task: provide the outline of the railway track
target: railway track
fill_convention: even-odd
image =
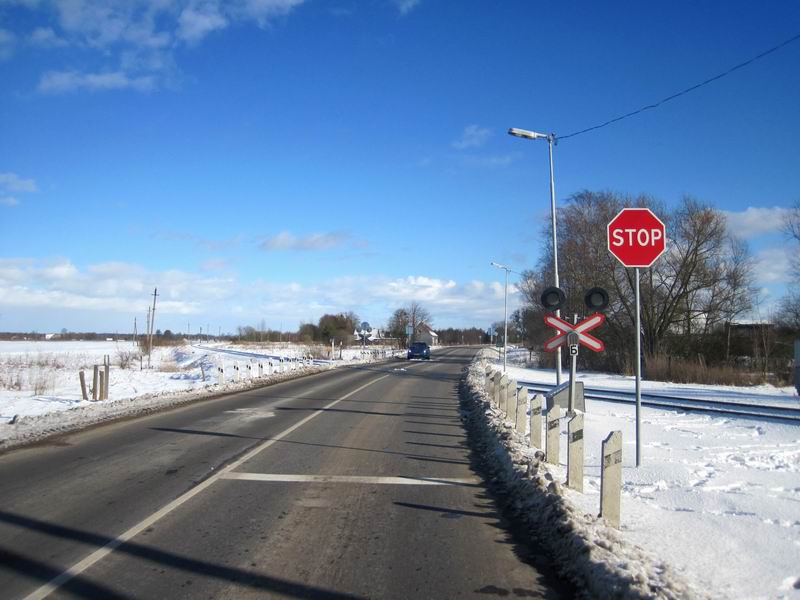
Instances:
[[[730,402],[648,393],[642,392],[642,405],[657,408],[732,415],[736,416],[758,418],[765,418],[800,424],[800,401],[797,407],[783,406],[768,404]],[[584,397],[588,399],[626,404],[635,404],[635,396],[633,392],[584,387]],[[549,392],[554,386],[538,382],[518,381],[518,384],[540,393]]]

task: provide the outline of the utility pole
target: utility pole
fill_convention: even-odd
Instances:
[[[153,303],[151,312],[150,325],[149,343],[148,352],[148,368],[151,368],[151,359],[153,339],[154,327],[155,316],[156,308],[156,300],[158,296],[157,292],[157,288],[154,288],[153,297]]]
[[[137,319],[138,318],[134,317],[133,337],[133,339],[134,344],[136,343],[137,339]]]

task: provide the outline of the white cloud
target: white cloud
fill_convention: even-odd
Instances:
[[[30,35],[28,39],[31,45],[43,48],[57,48],[67,46],[68,42],[56,34],[52,28],[48,27],[37,27]]]
[[[210,5],[205,5],[200,9],[190,6],[183,10],[178,20],[179,24],[177,32],[177,36],[181,39],[189,43],[197,43],[210,33],[216,30],[223,29],[228,26],[228,21],[218,12],[217,7]]]
[[[14,47],[16,43],[16,37],[14,33],[8,30],[0,28],[0,61],[9,59],[13,55]]]
[[[762,285],[769,284],[783,284],[791,282],[791,263],[790,258],[786,250],[781,247],[773,247],[764,249],[756,253],[754,263],[754,275],[757,283]]]
[[[43,74],[37,87],[40,92],[54,94],[72,92],[84,90],[94,92],[98,91],[121,90],[131,89],[142,92],[151,91],[156,86],[156,78],[151,75],[133,77],[124,72],[120,71],[101,73],[83,73],[75,71],[51,71]]]
[[[419,5],[421,0],[394,0],[395,4],[402,15],[406,15]]]
[[[0,173],[0,205],[10,207],[18,206],[21,202],[11,193],[33,193],[38,191],[38,187],[36,183],[33,179],[25,179],[12,172]]]
[[[313,234],[303,237],[297,237],[289,232],[285,231],[263,240],[259,246],[263,250],[283,250],[324,251],[333,249],[342,245],[350,239],[349,235],[342,232],[318,233]]]
[[[177,317],[190,314],[201,315],[231,327],[240,324],[255,323],[265,316],[272,321],[283,320],[288,327],[307,319],[316,319],[324,313],[351,310],[381,326],[393,310],[414,300],[421,302],[431,311],[437,326],[478,324],[482,326],[503,317],[503,285],[499,282],[470,281],[463,283],[450,279],[418,275],[403,277],[370,276],[342,277],[311,283],[265,281],[260,279],[244,281],[229,275],[190,272],[178,270],[154,271],[133,263],[109,262],[80,267],[65,258],[45,259],[0,259],[0,307],[6,328],[14,330],[42,329],[41,315],[70,328],[71,315],[88,314],[95,330],[115,328],[117,323],[128,324],[134,315],[144,315],[154,286],[159,290],[159,323],[162,328],[177,326]],[[509,310],[514,310],[519,303],[519,295],[514,287],[509,289]],[[24,323],[20,321],[22,314],[33,314]]]
[[[460,137],[456,140],[452,142],[452,146],[457,149],[461,150],[480,147],[489,139],[492,133],[490,129],[480,127],[477,125],[473,124],[465,127]]]
[[[743,238],[752,238],[767,234],[780,232],[789,209],[775,206],[776,207],[749,207],[745,210],[736,212],[730,211],[721,211],[726,216],[731,233]]]
[[[488,168],[507,167],[519,158],[519,153],[508,153],[510,154],[478,156],[469,156],[463,158],[467,165]]]
[[[80,269],[67,259],[54,259],[47,261],[27,259],[0,260],[0,307],[37,307],[60,311],[74,310],[109,311],[129,314],[141,312],[148,303],[148,296],[157,285],[160,293],[159,308],[166,314],[196,314],[200,307],[233,297],[235,282],[229,279],[209,277],[176,270],[153,272],[138,265],[127,263],[103,263]]]
[[[233,6],[233,12],[243,18],[249,18],[254,20],[262,27],[266,26],[271,19],[287,15],[295,8],[301,5],[306,0],[245,0],[238,6]]]
[[[225,269],[229,266],[225,259],[217,257],[212,257],[200,263],[200,268],[205,271],[217,271]]]
[[[59,67],[43,74],[40,78],[38,89],[42,92],[128,90],[146,92],[158,87],[173,85],[180,80],[175,63],[175,49],[183,45],[195,46],[212,32],[228,28],[234,24],[251,24],[265,28],[275,19],[289,14],[306,0],[47,0],[40,2],[20,2],[43,20],[32,31],[19,33],[29,44],[41,48],[60,49]],[[14,32],[0,29],[0,59],[10,57],[17,37]],[[61,49],[70,47],[82,50],[82,67],[62,67],[70,55]],[[90,62],[92,55],[85,51],[94,49],[94,64]]]
[[[0,188],[12,192],[27,192],[31,193],[39,191],[36,182],[32,179],[25,179],[12,172],[8,172],[4,173],[0,173]]]

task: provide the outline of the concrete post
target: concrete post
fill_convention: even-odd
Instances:
[[[272,376],[273,370],[273,365],[272,361],[269,361],[267,366],[268,368],[268,376]]]
[[[501,372],[498,371],[494,373],[493,380],[493,389],[492,402],[494,406],[499,406],[501,387],[501,381],[503,376]]]
[[[584,415],[581,413],[577,413],[574,417],[568,421],[568,455],[567,486],[579,492],[583,492],[584,442]]]
[[[515,379],[510,379],[506,391],[506,400],[504,413],[509,417],[513,416],[515,419],[516,415],[517,389],[517,383]]]
[[[237,383],[241,381],[241,373],[239,367],[238,362],[234,362],[234,381]]]
[[[524,386],[517,391],[517,397],[515,427],[518,432],[524,436],[527,422],[526,419],[528,407],[528,389]]]
[[[560,463],[560,448],[559,444],[560,436],[560,428],[561,406],[555,405],[547,411],[546,420],[547,424],[546,443],[546,462],[556,465]]]
[[[220,366],[217,367],[218,385],[222,386],[224,383],[224,367]]]
[[[622,452],[622,431],[612,431],[602,443],[601,492],[600,517],[605,518],[613,527],[619,527],[620,521],[621,488]]]
[[[258,365],[258,376],[259,378],[263,378],[264,374],[264,367],[263,363],[259,362]]]
[[[492,387],[493,383],[491,366],[487,366],[485,372],[485,391],[489,399],[491,400],[493,396],[493,391]]]
[[[252,372],[252,365],[249,361],[246,366],[247,370],[247,377],[250,381],[251,380],[253,379]]]
[[[82,369],[79,372],[79,378],[81,387],[82,399],[84,400],[88,400],[88,396],[86,384],[85,379],[85,373]]]
[[[507,375],[503,374],[500,380],[500,391],[498,401],[498,407],[502,415],[504,415],[507,413],[507,409],[508,391],[509,381]]]
[[[530,446],[541,449],[542,447],[542,417],[541,417],[543,402],[543,396],[539,394],[535,394],[531,400],[530,419]]]
[[[99,399],[98,391],[99,392],[98,386],[99,380],[99,365],[94,365],[93,370],[92,398],[93,402]]]
[[[99,372],[99,386],[101,394],[101,400],[103,399],[102,394],[104,389],[105,383],[104,381],[105,377],[105,373],[102,369]]]

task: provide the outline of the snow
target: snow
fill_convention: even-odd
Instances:
[[[707,590],[713,598],[800,598],[800,426],[783,422],[649,408],[642,408],[642,467],[635,468],[635,407],[587,399],[585,421],[585,474],[583,494],[562,487],[564,499],[581,514],[596,515],[599,509],[601,441],[613,430],[623,431],[623,476],[621,534],[626,543],[642,548],[672,566],[695,590]],[[721,400],[799,406],[793,388],[713,386],[644,381],[642,390]],[[633,391],[633,378],[597,373],[578,373],[587,387]],[[512,367],[508,369],[511,379],[555,384],[553,371]],[[566,443],[561,444],[560,465],[547,467],[557,481],[566,480]],[[491,359],[496,368],[502,368],[501,362]]]
[[[274,374],[270,380],[277,380],[346,363],[365,362],[400,353],[382,348],[344,349],[344,361],[316,360],[305,366],[300,359],[312,351],[308,346],[287,343],[258,345],[208,344],[155,347],[151,359],[152,368],[147,368],[147,357],[140,362],[138,348],[131,342],[99,341],[95,342],[33,341],[0,341],[0,448],[7,448],[55,433],[70,430],[101,421],[148,411],[214,394],[245,389],[264,382],[250,380],[249,375],[258,378],[258,363],[263,363],[266,380],[272,361]],[[105,355],[111,359],[109,401],[82,400],[78,371],[84,370],[88,388],[92,385],[93,364],[102,364]],[[225,382],[220,387],[217,376],[217,367],[225,368]],[[241,382],[234,382],[234,363],[241,366]],[[277,374],[280,358],[285,359],[286,373]],[[132,357],[126,369],[120,363]],[[253,366],[250,372],[244,366],[249,363]]]

